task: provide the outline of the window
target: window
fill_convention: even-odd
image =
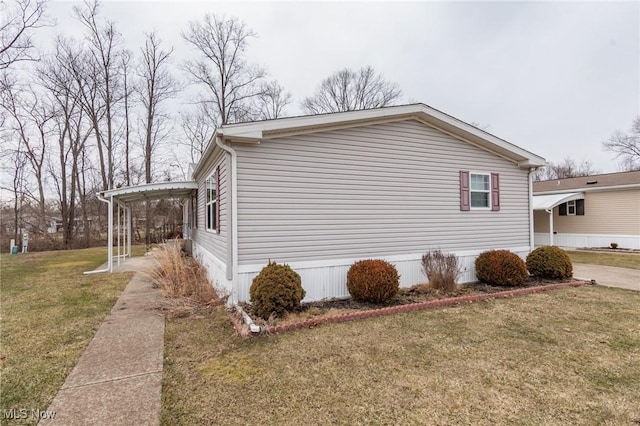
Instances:
[[[205,207],[206,211],[206,229],[218,233],[220,232],[219,221],[219,165],[211,176],[210,175],[206,182],[206,203]]]
[[[577,199],[579,200],[574,200],[563,203],[558,206],[558,212],[559,216],[583,216],[585,213],[585,206],[584,199]]]
[[[490,208],[490,174],[478,174],[470,173],[470,204],[471,208]]]
[[[500,211],[500,196],[499,173],[472,173],[462,170],[459,172],[460,184],[460,211],[468,211],[472,209],[479,209],[477,210],[489,209],[492,211]]]

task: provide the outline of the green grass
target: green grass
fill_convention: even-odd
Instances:
[[[94,248],[82,250],[45,252],[0,256],[1,276],[0,299],[1,306],[0,355],[0,423],[5,421],[2,410],[17,409],[27,409],[29,413],[34,409],[46,410],[51,401],[132,276],[132,273],[83,275],[84,271],[93,270],[106,261],[106,248]],[[140,253],[141,249],[136,247],[133,253]]]
[[[640,418],[640,293],[616,289],[586,286],[514,298],[324,326],[266,338],[243,339],[236,337],[221,306],[198,316],[169,319],[166,324],[162,416],[164,425],[183,424],[484,424],[560,424],[635,424]]]
[[[640,269],[640,254],[621,254],[597,252],[577,251],[567,251],[573,263],[581,263],[598,265],[619,267],[635,269]]]

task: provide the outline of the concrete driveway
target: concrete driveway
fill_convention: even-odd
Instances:
[[[640,291],[640,269],[632,269],[616,267],[596,265],[575,263],[573,265],[575,279],[576,278],[590,280],[595,280],[597,284],[601,285],[626,289]]]

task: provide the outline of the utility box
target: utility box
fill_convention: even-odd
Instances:
[[[26,232],[23,233],[22,242],[22,253],[27,253],[28,249],[29,234]]]

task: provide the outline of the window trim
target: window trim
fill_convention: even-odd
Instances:
[[[490,172],[469,171],[469,206],[471,210],[492,210],[492,177]],[[486,176],[488,179],[489,190],[474,190],[472,187],[472,179],[473,175],[477,175]],[[472,205],[472,192],[481,193],[487,193],[487,206],[478,207]]]
[[[567,201],[567,208],[566,206],[567,212],[567,216],[575,216],[577,211],[577,205],[576,200],[569,200],[571,201]],[[573,207],[573,212],[571,212],[571,210]]]
[[[207,178],[205,182],[205,232],[220,234],[220,186],[219,182],[220,178],[220,167],[219,164]],[[211,189],[215,189],[215,197],[210,200]],[[209,226],[211,222],[209,214],[215,222],[213,227]],[[211,188],[214,184],[215,188]]]

